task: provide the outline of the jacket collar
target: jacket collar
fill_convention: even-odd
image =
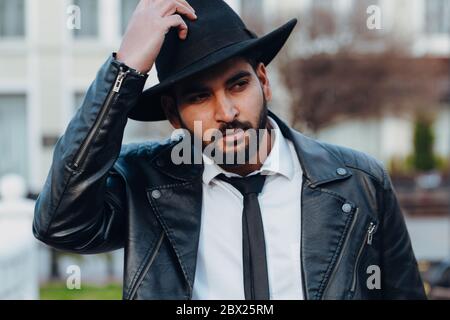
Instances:
[[[312,187],[335,180],[340,180],[345,179],[352,175],[349,170],[341,170],[346,167],[342,158],[331,150],[326,148],[324,144],[312,139],[289,127],[273,113],[269,111],[270,116],[277,122],[284,136],[293,141],[304,174],[311,183]]]

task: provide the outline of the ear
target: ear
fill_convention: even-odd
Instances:
[[[272,97],[272,91],[267,73],[266,67],[265,67],[264,63],[260,62],[258,66],[257,65],[256,73],[259,80],[267,101],[271,101]]]
[[[174,98],[168,95],[162,95],[161,98],[161,105],[164,112],[167,118],[171,124],[175,129],[180,129],[181,127],[180,122],[179,115],[176,108],[177,108],[176,103]]]

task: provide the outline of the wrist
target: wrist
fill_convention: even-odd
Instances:
[[[124,59],[121,59],[119,55],[119,53],[113,52],[113,58],[118,62],[126,66],[129,70],[137,75],[144,77],[147,77],[148,75],[149,70],[145,70],[145,68],[140,67],[135,64]]]

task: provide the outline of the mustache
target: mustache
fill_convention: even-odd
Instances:
[[[220,131],[223,136],[227,135],[226,134],[226,130],[233,130],[240,129],[244,131],[245,131],[252,128],[252,127],[251,123],[247,122],[243,122],[236,120],[233,121],[222,125],[216,130]]]

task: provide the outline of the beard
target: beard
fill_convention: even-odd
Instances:
[[[204,152],[206,148],[212,150],[210,154],[212,159],[223,168],[234,168],[250,162],[250,159],[254,158],[255,154],[259,152],[261,141],[264,135],[260,135],[261,130],[266,130],[268,119],[268,104],[265,96],[263,93],[263,103],[256,122],[256,128],[248,121],[233,120],[232,122],[222,124],[221,127],[214,131],[222,137],[226,136],[227,130],[241,130],[245,133],[247,130],[252,129],[256,132],[256,135],[244,135],[244,142],[243,150],[236,150],[237,145],[237,141],[233,142],[232,150],[228,151],[219,146],[220,141],[224,141],[221,139],[205,140],[202,138],[201,144],[196,144],[199,146],[203,146],[201,152]],[[189,132],[194,139],[200,139],[196,137],[193,131],[187,128],[187,127],[180,118],[181,127]],[[254,147],[252,148],[252,143]]]
[[[251,159],[255,159],[255,155],[259,152],[261,143],[264,135],[260,135],[261,131],[266,129],[268,120],[268,108],[265,96],[262,107],[258,117],[256,127],[253,127],[250,122],[243,122],[236,120],[232,122],[225,124],[219,129],[223,136],[225,136],[227,130],[240,130],[244,131],[244,140],[245,145],[242,150],[236,150],[237,146],[237,141],[235,141],[230,151],[224,151],[218,146],[216,142],[211,142],[215,145],[213,150],[222,150],[219,154],[214,154],[214,159],[225,171],[227,168],[231,169],[250,162]],[[249,129],[253,129],[256,135],[247,135],[245,134]],[[205,148],[209,143],[203,142]],[[256,147],[251,148],[253,143]]]

